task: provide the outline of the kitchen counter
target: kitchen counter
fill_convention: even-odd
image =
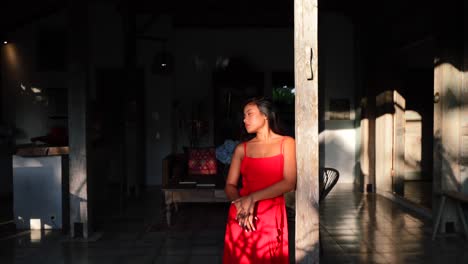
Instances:
[[[13,164],[13,191],[14,197],[13,208],[16,227],[19,229],[59,229],[66,228],[68,223],[68,160],[69,148],[66,146],[60,147],[41,145],[25,145],[21,146],[17,146],[15,153],[12,158]]]
[[[69,154],[69,147],[67,146],[54,146],[36,145],[38,146],[32,145],[25,145],[21,146],[17,146],[15,155],[19,156],[28,157],[46,156],[67,155]]]

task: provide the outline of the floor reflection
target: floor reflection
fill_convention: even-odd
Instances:
[[[432,222],[403,208],[399,205],[381,196],[372,194],[366,195],[355,191],[352,185],[341,184],[337,186],[321,205],[321,232],[324,251],[320,263],[445,263],[449,258],[457,263],[468,263],[468,243],[461,237],[439,238],[435,241],[431,241]],[[419,194],[413,193],[417,198]]]
[[[150,190],[144,201],[136,200],[128,206],[126,214],[118,218],[109,217],[105,229],[100,231],[100,235],[88,241],[70,239],[59,231],[19,232],[12,236],[0,238],[0,264],[20,263],[75,264],[97,263],[101,264],[112,263],[221,263],[223,247],[226,207],[219,205],[186,204],[179,207],[179,212],[174,214],[174,226],[169,227],[165,226],[164,207],[160,190]],[[468,263],[468,243],[461,237],[456,236],[440,237],[435,241],[431,241],[432,221],[420,217],[386,198],[374,194],[366,195],[354,191],[353,185],[338,184],[320,206],[321,239],[323,247],[323,254],[320,259],[320,263],[445,263]]]

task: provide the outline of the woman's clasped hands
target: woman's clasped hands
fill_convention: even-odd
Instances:
[[[231,202],[236,206],[237,211],[236,220],[237,220],[240,227],[249,232],[251,231],[255,231],[255,223],[258,219],[254,214],[255,203],[253,197],[249,195],[237,199]]]

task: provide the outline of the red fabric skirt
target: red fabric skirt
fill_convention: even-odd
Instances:
[[[256,226],[256,231],[249,232],[240,227],[236,219],[236,209],[235,205],[231,205],[228,216],[226,228],[223,259],[223,263],[228,264],[235,264],[240,263],[244,264],[251,263],[259,264],[264,263],[289,263],[288,240],[288,233],[287,218],[284,199],[282,196],[276,198],[259,201],[256,205],[255,212],[255,216],[259,219],[255,222]]]

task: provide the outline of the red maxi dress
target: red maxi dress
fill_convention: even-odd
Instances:
[[[226,228],[223,261],[224,264],[240,264],[253,263],[257,264],[268,263],[289,263],[287,218],[284,197],[282,195],[271,199],[262,200],[256,203],[254,214],[258,219],[255,223],[256,231],[247,232],[239,226],[238,221],[235,219],[237,210],[234,204],[231,205],[229,210]],[[265,188],[283,179],[283,174],[284,160],[282,150],[284,138],[281,142],[281,150],[280,154],[270,157],[260,158],[247,157],[246,152],[246,143],[244,143],[244,157],[241,163],[242,185],[240,192],[240,196],[245,196],[251,193]]]

